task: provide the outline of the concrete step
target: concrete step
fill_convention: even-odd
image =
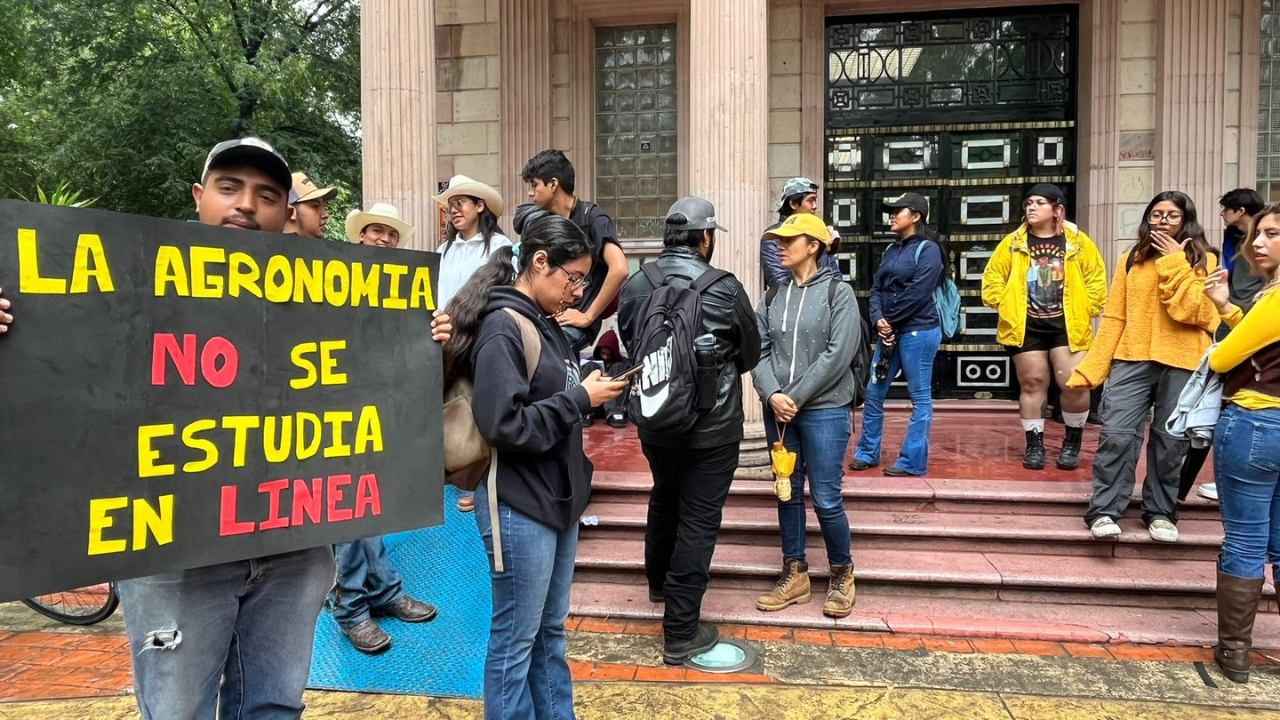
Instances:
[[[859,548],[854,558],[858,580],[889,585],[995,588],[1047,592],[1115,593],[1125,595],[1214,596],[1217,565],[1211,560],[1180,560],[1079,556],[1075,555],[1047,556],[991,552],[933,552],[870,548]],[[718,544],[710,566],[713,577],[750,578],[758,588],[764,589],[779,575],[781,560],[778,545],[744,545]],[[636,575],[635,583],[643,587],[644,551],[642,539],[594,538],[588,534],[580,540],[576,568],[587,571],[629,572]],[[806,550],[812,578],[825,578],[828,565],[820,539]],[[1274,597],[1274,588],[1268,584],[1263,597]]]
[[[837,620],[822,616],[822,585],[809,603],[770,613],[755,609],[758,590],[712,587],[703,598],[702,619],[712,622],[832,630],[850,630],[925,635],[1100,643],[1174,643],[1189,646],[1210,646],[1216,642],[1216,616],[1212,609],[1106,607],[1068,602],[1036,603],[997,600],[901,595],[865,587],[860,581],[857,602],[851,617]],[[574,615],[625,620],[661,620],[664,606],[650,603],[644,585],[616,585],[577,580],[572,590],[571,611]],[[1258,613],[1254,634],[1254,649],[1270,650],[1280,648],[1280,616],[1274,613]]]
[[[1180,541],[1174,545],[1154,542],[1138,518],[1122,520],[1123,533],[1117,541],[1094,541],[1078,516],[996,515],[944,512],[894,512],[846,509],[855,548],[933,551],[969,551],[1045,555],[1085,555],[1107,557],[1214,561],[1222,543],[1222,526],[1217,520],[1183,520],[1179,523]],[[729,505],[724,509],[719,542],[727,544],[781,546],[775,507]],[[582,537],[640,538],[647,524],[647,503],[633,499],[628,502],[591,502],[584,515],[596,518],[597,524],[582,529]],[[820,526],[811,506],[807,514],[806,532],[812,537],[820,536]]]
[[[845,475],[842,492],[848,506],[859,511],[965,513],[988,515],[1071,515],[1081,517],[1089,502],[1092,487],[1086,478],[1076,482],[1056,482],[944,478],[893,478],[863,473]],[[591,498],[598,503],[637,502],[647,497],[652,487],[652,478],[647,471],[595,471]],[[735,479],[726,507],[776,507],[772,481]],[[1182,519],[1219,521],[1217,505],[1200,497],[1193,491],[1181,507]],[[1129,516],[1140,517],[1142,484],[1138,484],[1131,502]]]

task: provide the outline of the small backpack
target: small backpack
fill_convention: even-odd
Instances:
[[[940,326],[944,340],[953,339],[959,332],[961,302],[957,287],[947,271],[947,259],[943,258],[944,269],[938,285],[932,292],[932,297],[938,313]],[[922,251],[930,241],[924,239],[918,244],[915,254],[915,261],[917,265]]]
[[[645,368],[637,377],[635,389],[628,400],[629,416],[639,429],[654,433],[675,434],[689,431],[699,418],[698,369],[693,339],[703,333],[701,294],[717,281],[729,275],[727,271],[713,268],[705,271],[687,287],[676,287],[669,282],[678,275],[664,276],[654,262],[641,265],[641,270],[654,288],[644,307],[632,357]]]
[[[871,360],[873,356],[870,341],[872,337],[870,329],[866,319],[858,308],[855,301],[856,316],[859,324],[859,339],[850,368],[854,377],[854,407],[860,407],[864,404],[872,365]],[[844,280],[834,279],[828,284],[828,304],[833,307],[838,286]],[[765,301],[766,313],[781,286],[775,286],[767,291]]]
[[[491,463],[492,449],[481,435],[475,423],[472,408],[474,385],[471,379],[463,377],[454,381],[445,393],[443,416],[444,442],[444,463],[447,483],[467,492],[477,488],[487,469],[496,468],[496,463]],[[524,353],[527,378],[531,383],[541,358],[542,348],[541,339],[537,329],[529,319],[511,308],[503,308],[519,326]]]

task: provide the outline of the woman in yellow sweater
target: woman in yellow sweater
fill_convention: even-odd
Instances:
[[[1105,263],[1095,244],[1084,231],[1066,220],[1066,196],[1058,187],[1044,182],[1031,187],[1024,205],[1027,220],[996,247],[982,277],[983,304],[998,311],[997,339],[1013,357],[1020,386],[1020,414],[1027,443],[1022,467],[1034,470],[1044,469],[1046,462],[1043,409],[1052,375],[1062,387],[1093,341],[1092,319],[1101,313],[1107,295]],[[1078,466],[1082,437],[1089,412],[1090,396],[1087,390],[1062,390],[1061,405],[1067,432],[1056,464],[1059,469],[1074,470]]]
[[[1151,200],[1138,229],[1139,241],[1119,262],[1095,342],[1066,385],[1070,388],[1094,388],[1106,381],[1102,410],[1103,423],[1092,476],[1093,495],[1084,520],[1095,539],[1116,538],[1122,531],[1116,522],[1125,514],[1136,479],[1136,467],[1142,448],[1144,427],[1151,409],[1155,409],[1148,440],[1146,479],[1143,489],[1143,519],[1153,541],[1177,542],[1177,498],[1180,470],[1189,442],[1171,435],[1164,429],[1182,390],[1208,348],[1220,317],[1212,301],[1204,295],[1205,277],[1217,267],[1216,257],[1206,242],[1192,200],[1182,192],[1166,191]]]
[[[1271,558],[1274,573],[1280,578],[1280,447],[1280,292],[1275,291],[1277,270],[1280,265],[1280,204],[1270,204],[1254,219],[1251,245],[1243,246],[1240,253],[1254,275],[1266,278],[1268,283],[1249,315],[1230,303],[1227,271],[1219,270],[1211,275],[1205,291],[1232,330],[1209,356],[1210,369],[1224,376],[1224,407],[1214,433],[1214,470],[1218,488],[1224,535],[1217,576],[1219,642],[1215,650],[1215,661],[1227,677],[1237,683],[1248,682],[1253,626],[1264,582],[1264,566]]]

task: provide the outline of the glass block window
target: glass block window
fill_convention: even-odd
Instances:
[[[676,27],[662,26],[597,28],[596,36],[595,71],[596,134],[596,184],[594,201],[612,217],[620,239],[662,237],[664,214],[677,197],[677,132]]]
[[[1257,134],[1257,190],[1266,202],[1280,201],[1280,0],[1263,0],[1262,5],[1259,87],[1259,112]]]

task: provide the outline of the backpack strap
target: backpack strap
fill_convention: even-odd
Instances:
[[[916,250],[914,254],[914,260],[916,265],[919,265],[919,260],[921,253],[924,248],[930,241],[927,239],[922,239],[918,245]]]
[[[498,500],[496,484],[497,477],[498,455],[496,448],[491,448],[491,454],[486,485],[490,512],[495,572],[503,572],[504,568]],[[539,332],[530,319],[511,308],[502,308],[514,320],[520,331],[525,361],[527,379],[531,384],[541,359],[542,344]]]
[[[516,322],[520,332],[524,354],[527,380],[532,382],[541,358],[542,346],[540,335],[537,329],[528,318],[511,308],[504,308],[505,312]]]
[[[655,289],[662,286],[666,283],[666,277],[657,266],[655,262],[641,264],[640,268],[642,272]]]
[[[690,286],[692,290],[700,294],[707,290],[716,282],[730,275],[731,274],[727,271],[713,267],[703,272]]]
[[[765,296],[765,308],[767,312],[770,309],[772,301],[777,294],[781,286],[779,285],[775,285],[767,290]]]

